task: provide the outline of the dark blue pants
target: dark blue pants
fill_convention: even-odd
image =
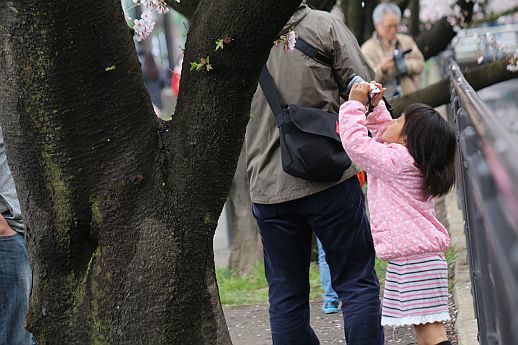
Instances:
[[[309,304],[309,270],[312,234],[313,230],[322,243],[330,269],[333,288],[339,296],[342,303],[345,336],[348,345],[382,345],[384,340],[380,319],[379,283],[374,270],[375,254],[368,220],[365,212],[364,197],[356,178],[354,177],[322,192],[295,200],[276,204],[253,204],[253,212],[259,227],[263,245],[266,276],[269,285],[270,319],[273,345],[309,345],[320,344],[310,325]]]

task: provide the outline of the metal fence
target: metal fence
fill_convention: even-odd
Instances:
[[[457,185],[459,204],[463,210],[466,239],[471,272],[472,290],[479,329],[479,340],[481,345],[492,344],[507,345],[518,344],[518,140],[513,128],[496,116],[494,111],[489,109],[467,82],[456,63],[452,62],[450,68],[453,115],[450,119],[456,127],[458,140],[457,166],[458,170]],[[508,109],[509,116],[516,116],[515,121],[518,126],[518,109]]]

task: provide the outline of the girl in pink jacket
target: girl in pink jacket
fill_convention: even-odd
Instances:
[[[402,116],[393,121],[382,100],[384,90],[372,99],[373,112],[366,116],[366,107],[369,101],[368,95],[370,83],[353,85],[348,101],[341,106],[339,118],[339,133],[344,147],[353,162],[367,173],[369,206],[371,227],[377,256],[388,261],[382,308],[382,325],[414,325],[419,345],[451,344],[447,338],[443,321],[449,320],[448,305],[448,267],[443,253],[448,247],[450,239],[447,231],[435,216],[433,197],[444,195],[452,188],[455,179],[454,162],[456,147],[456,136],[445,120],[432,108],[423,104],[413,104],[407,107]],[[372,137],[367,134],[370,130]]]

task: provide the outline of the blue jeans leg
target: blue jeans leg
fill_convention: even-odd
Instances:
[[[32,278],[24,236],[20,233],[13,236],[0,237],[0,340],[0,344],[19,345],[27,345],[34,344],[32,336],[24,327],[24,319],[28,309]]]
[[[325,257],[325,252],[323,249],[321,242],[317,238],[318,254],[318,259],[320,271],[320,275],[322,288],[324,292],[323,297],[324,295],[324,301],[337,301],[339,300],[338,296],[332,287],[331,280],[330,270]]]

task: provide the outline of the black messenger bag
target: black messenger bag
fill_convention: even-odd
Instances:
[[[351,162],[342,145],[339,136],[336,132],[338,123],[338,114],[315,108],[305,107],[292,104],[281,105],[276,88],[268,69],[264,66],[259,79],[259,83],[274,115],[276,125],[279,129],[281,154],[283,170],[291,175],[314,182],[329,182],[338,181],[342,176],[347,168],[351,167]],[[300,45],[301,39],[299,38],[296,43]]]

